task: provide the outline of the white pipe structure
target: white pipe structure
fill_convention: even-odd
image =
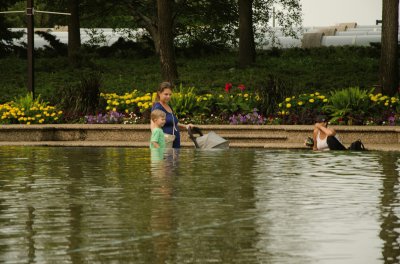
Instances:
[[[347,28],[343,31],[333,30],[333,35],[329,35],[322,34],[321,41],[316,47],[327,46],[343,46],[347,45],[354,46],[368,46],[372,43],[381,42],[381,25],[358,25],[353,28]],[[276,43],[272,46],[272,40],[269,35],[265,35],[265,40],[259,45],[263,49],[270,49],[273,47],[286,48],[302,47],[302,41],[304,33],[311,34],[321,32],[329,27],[309,27],[301,29],[296,29],[300,38],[285,37],[280,28],[273,28],[272,30],[275,34]],[[105,42],[98,44],[104,46],[109,46],[116,42],[121,37],[126,37],[126,34],[119,31],[115,32],[112,28],[99,28],[94,30],[101,34]],[[51,33],[53,35],[63,43],[68,44],[68,31],[59,31],[56,29],[35,29]],[[81,39],[82,43],[87,43],[90,39],[92,34],[91,29],[81,28]],[[50,44],[41,37],[37,35],[35,37],[35,47],[40,48]],[[22,38],[14,41],[14,44],[18,45],[22,42],[26,42],[26,33]],[[22,29],[12,28],[13,31],[21,31],[26,32],[26,29]]]

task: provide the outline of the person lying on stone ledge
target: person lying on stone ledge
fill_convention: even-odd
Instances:
[[[331,128],[328,128],[328,122],[325,116],[318,116],[315,123],[313,133],[313,144],[312,146],[313,150],[323,151],[326,150],[346,150],[346,149],[340,141],[338,136],[335,130]]]

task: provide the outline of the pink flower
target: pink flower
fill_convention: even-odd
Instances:
[[[228,92],[229,92],[232,87],[232,83],[226,83],[225,86],[225,91]]]
[[[238,88],[242,91],[244,91],[246,88],[244,84],[240,84],[239,86],[238,84]]]

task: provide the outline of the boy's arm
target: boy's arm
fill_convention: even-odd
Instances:
[[[160,129],[156,129],[152,132],[150,142],[154,148],[159,148],[160,146],[158,142],[159,136],[160,138],[160,133],[162,133],[162,130]]]
[[[158,143],[156,141],[152,141],[151,144],[152,144],[154,148],[159,148],[160,147]]]

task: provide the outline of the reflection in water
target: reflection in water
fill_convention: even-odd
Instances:
[[[147,149],[115,148],[70,148],[2,147],[0,151],[0,262],[59,263],[123,262],[136,263],[380,263],[399,263],[398,181],[400,153],[353,153],[250,150],[202,150],[184,149],[155,153]]]
[[[264,253],[270,253],[273,263],[291,263],[295,257],[299,263],[309,263],[317,260],[321,263],[347,263],[378,263],[380,241],[376,238],[379,231],[379,222],[373,216],[379,213],[376,208],[378,199],[379,171],[376,157],[372,155],[333,153],[300,153],[296,156],[290,152],[279,154],[280,159],[279,163],[270,163],[276,153],[261,154],[258,170],[260,176],[256,184],[258,197],[257,207],[263,216],[259,222],[259,233],[268,234],[259,241],[258,246]]]
[[[153,182],[153,187],[151,191],[152,200],[151,207],[151,213],[150,224],[151,232],[154,237],[153,242],[154,257],[156,258],[151,261],[153,263],[173,263],[175,256],[171,251],[174,241],[172,236],[176,232],[176,228],[174,225],[174,214],[175,210],[173,200],[173,179],[175,166],[179,159],[179,150],[170,148],[168,149],[151,149],[151,178]]]
[[[398,213],[399,207],[398,208],[399,202],[398,192],[399,192],[400,160],[399,156],[389,153],[381,162],[383,174],[382,180],[381,197],[381,206],[380,206],[382,222],[380,236],[384,242],[382,252],[382,256],[386,264],[387,263],[399,263],[400,259],[399,230],[400,225]]]

